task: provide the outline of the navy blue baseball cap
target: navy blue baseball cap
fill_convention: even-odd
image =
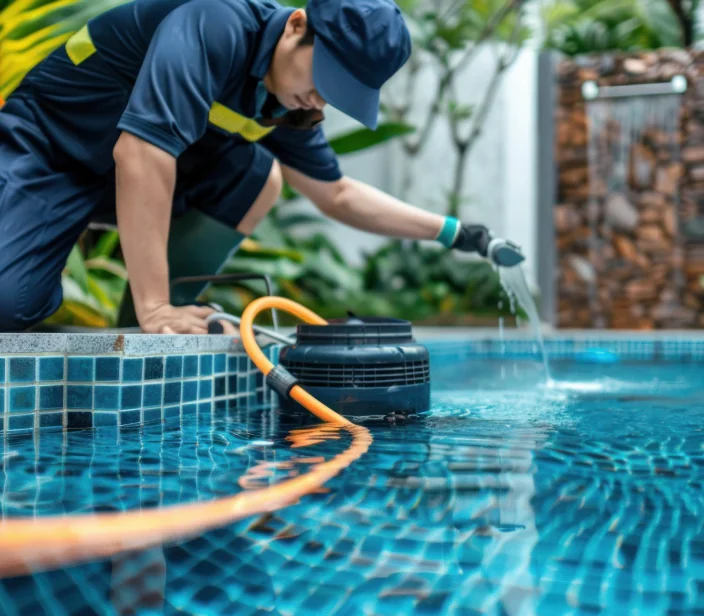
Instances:
[[[306,9],[308,20],[315,33],[313,56],[313,76],[316,90],[329,104],[374,130],[377,126],[380,101],[380,90],[383,84],[405,64],[411,54],[411,38],[401,12],[393,0],[309,0]]]

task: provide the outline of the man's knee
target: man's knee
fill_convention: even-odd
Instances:
[[[46,319],[58,309],[61,303],[62,294],[60,288],[47,291],[39,285],[31,285],[22,284],[22,281],[6,276],[0,275],[0,315],[0,332],[21,332]]]

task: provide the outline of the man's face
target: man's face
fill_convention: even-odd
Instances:
[[[281,104],[289,110],[300,109],[323,109],[325,102],[316,91],[313,79],[313,45],[301,45],[300,42],[306,31],[306,19],[305,12],[299,9],[292,14],[288,21],[284,32],[277,45],[270,68],[264,80],[265,85],[270,92],[275,95]]]

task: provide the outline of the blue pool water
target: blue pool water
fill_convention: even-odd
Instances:
[[[704,363],[552,363],[554,386],[544,384],[541,364],[530,360],[478,360],[436,362],[433,368],[433,410],[406,423],[368,422],[374,441],[368,453],[317,493],[286,509],[210,532],[199,538],[113,559],[0,582],[0,615],[45,614],[454,614],[461,615],[704,614]],[[212,414],[120,433],[105,430],[49,433],[5,440],[0,486],[3,517],[135,509],[218,498],[239,492],[243,474],[249,487],[258,487],[306,470],[313,457],[330,457],[348,447],[347,437],[292,451],[285,436],[303,420],[281,416],[274,410],[215,410]]]

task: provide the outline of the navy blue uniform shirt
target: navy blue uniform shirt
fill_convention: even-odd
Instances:
[[[100,176],[112,172],[114,167],[112,151],[121,131],[129,132],[179,158],[192,144],[206,144],[214,131],[233,139],[261,144],[283,163],[319,180],[333,181],[342,177],[337,160],[320,127],[303,130],[285,127],[262,127],[256,120],[266,99],[262,81],[269,68],[276,45],[292,11],[271,0],[134,0],[98,16],[29,73],[12,97],[32,99],[36,123],[53,144]]]

